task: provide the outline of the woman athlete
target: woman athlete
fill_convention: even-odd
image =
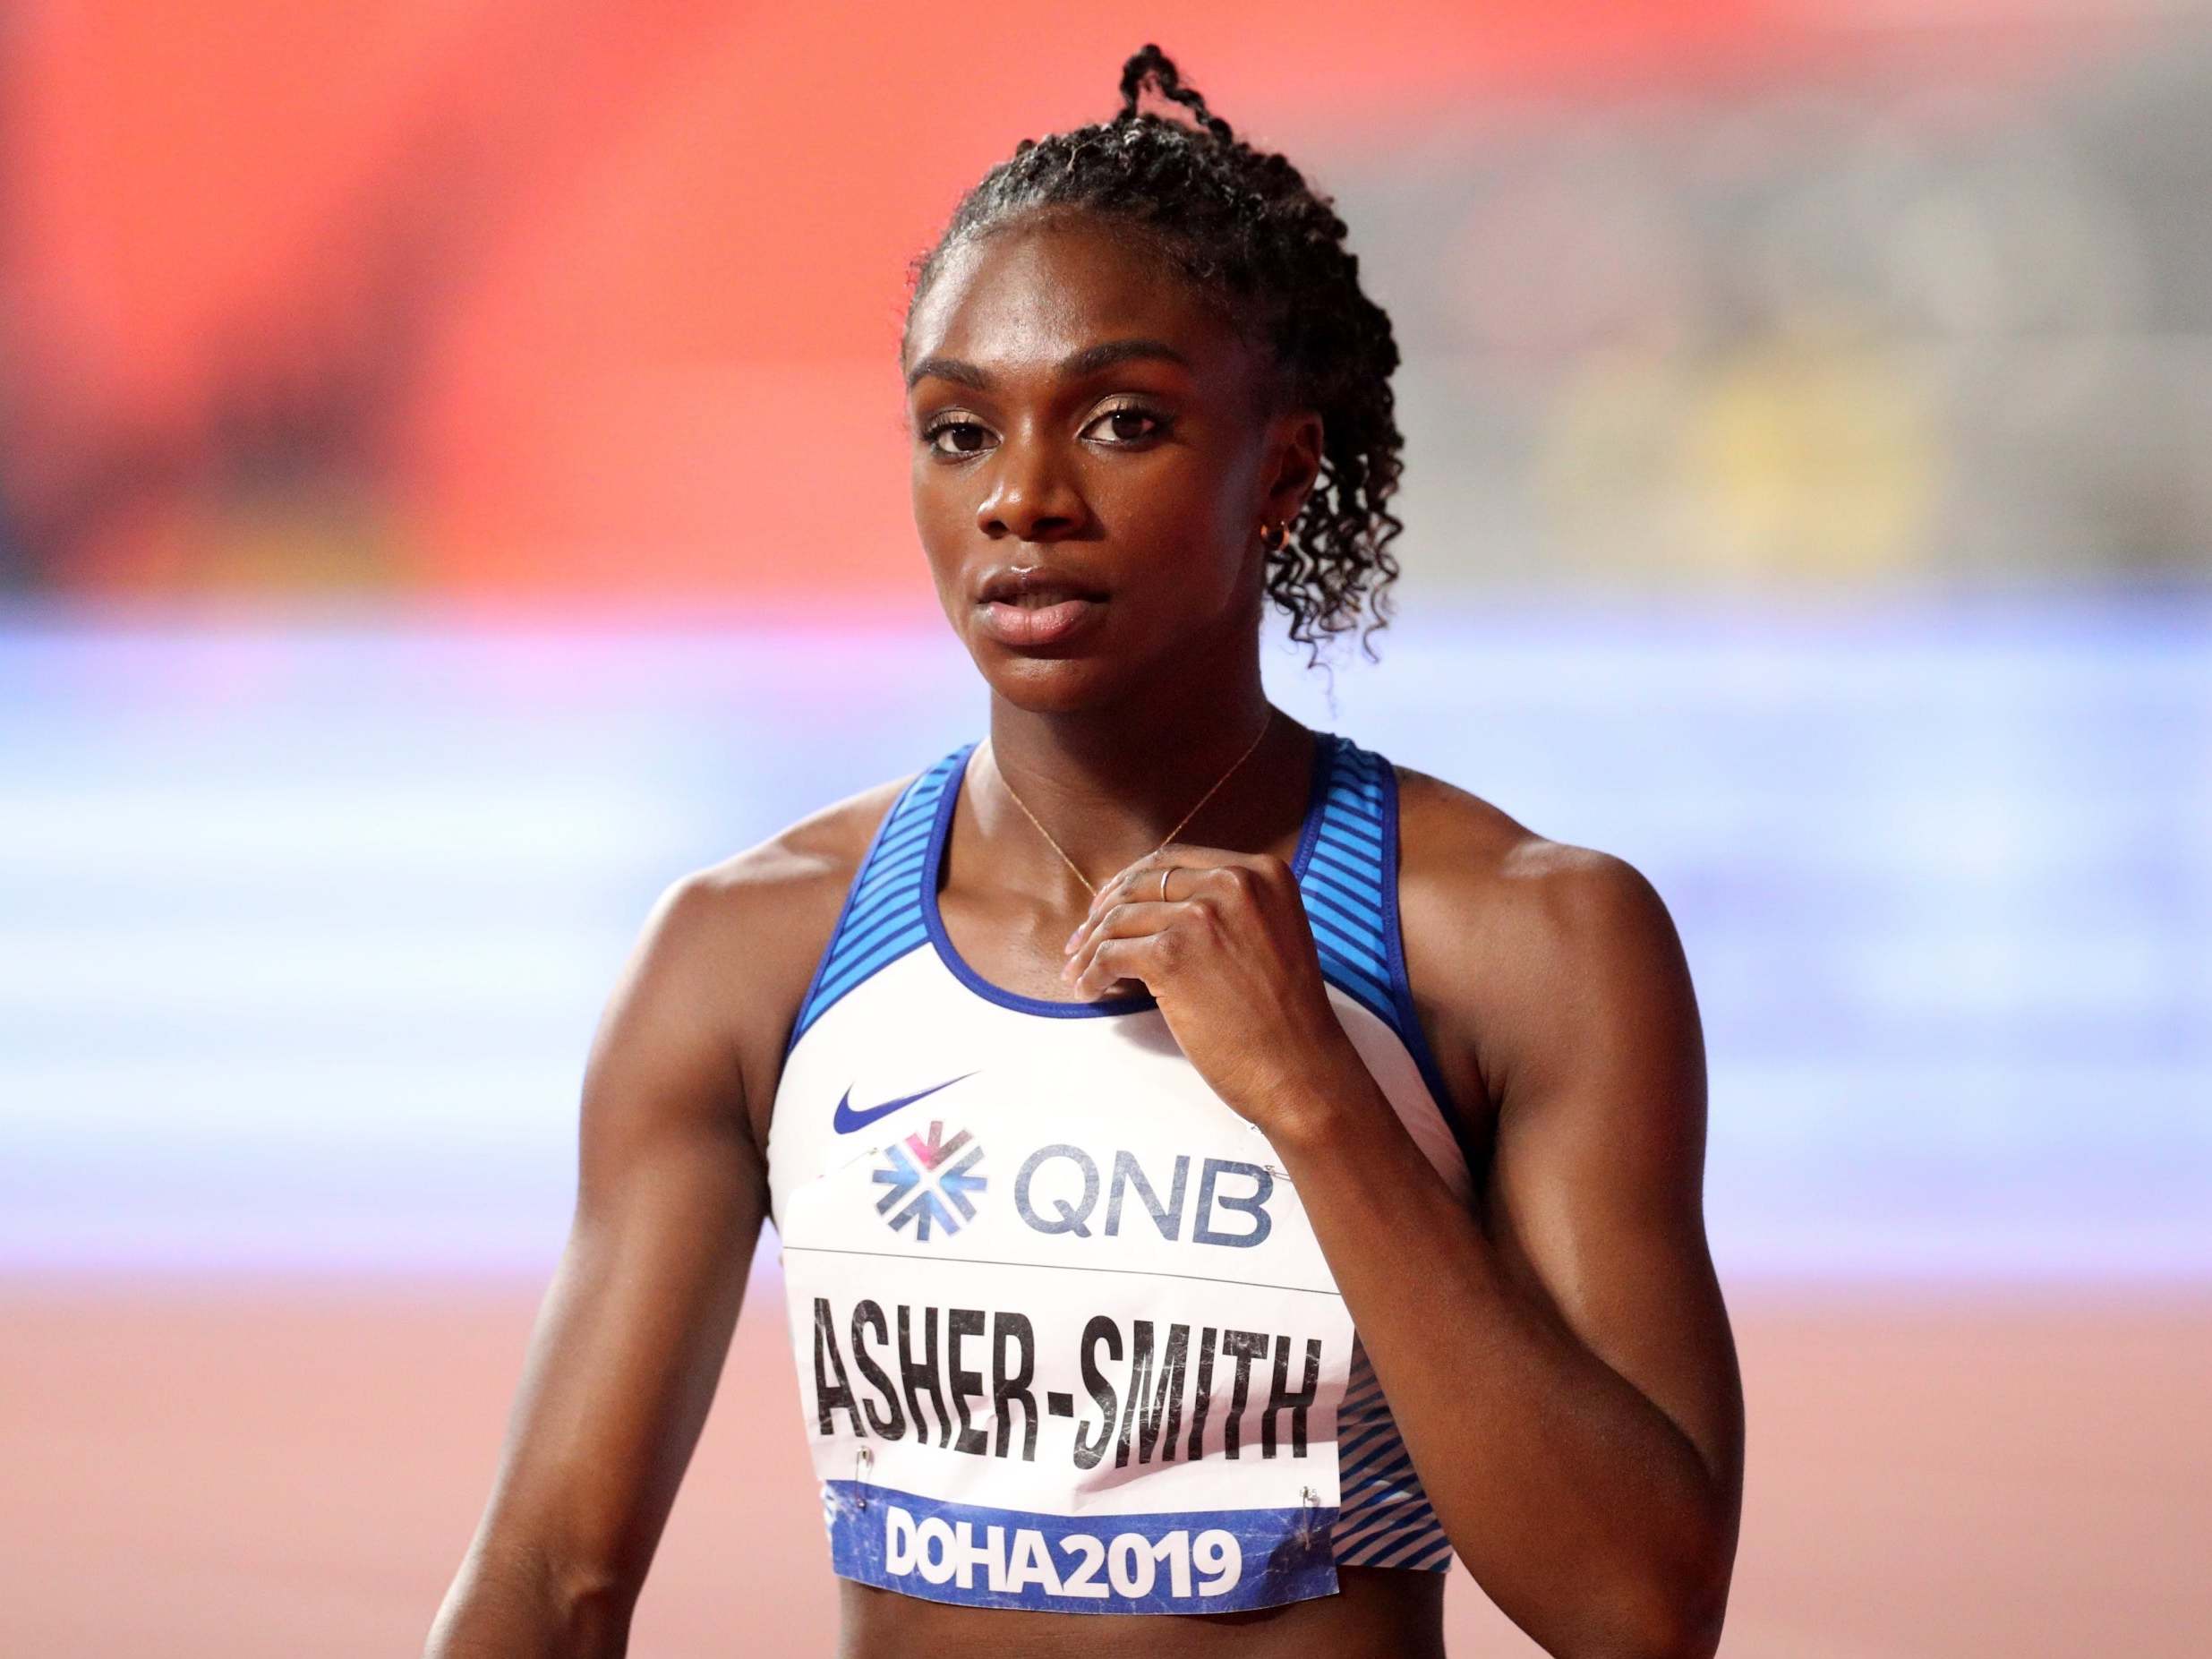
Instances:
[[[1398,360],[1388,319],[1361,291],[1344,223],[1286,159],[1248,147],[1150,45],[1126,64],[1116,118],[1021,145],[972,191],[915,271],[903,346],[917,524],[944,610],[988,687],[988,736],[673,885],[653,911],[587,1063],[575,1227],[537,1327],[493,1494],[429,1644],[445,1658],[622,1653],[635,1602],[717,1383],[764,1215],[776,1221],[847,1655],[1429,1655],[1442,1653],[1443,1577],[1455,1556],[1515,1622],[1554,1655],[1711,1655],[1719,1642],[1739,1518],[1743,1411],[1730,1332],[1702,1228],[1704,1063],[1692,985],[1665,905],[1628,863],[1536,836],[1485,800],[1273,710],[1261,689],[1260,623],[1271,599],[1310,649],[1383,611],[1400,446],[1388,381]],[[1196,124],[1137,107],[1148,82]]]

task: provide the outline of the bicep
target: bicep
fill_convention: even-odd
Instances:
[[[540,1558],[547,1571],[594,1589],[641,1583],[708,1410],[735,1323],[765,1204],[764,1166],[748,1125],[739,1065],[720,1021],[707,911],[713,896],[682,882],[662,895],[595,1032],[581,1094],[577,1195],[570,1235],[535,1326],[485,1531],[488,1538]]]
[[[1484,1224],[1516,1283],[1676,1424],[1724,1492],[1740,1485],[1741,1396],[1731,1333],[1704,1232],[1703,1196],[1707,1089],[1701,1025],[1683,948],[1661,897],[1630,864],[1576,849],[1564,866],[1537,879],[1542,892],[1531,919],[1547,942],[1523,953],[1527,971],[1513,996],[1499,1073],[1498,1139],[1488,1177]]]

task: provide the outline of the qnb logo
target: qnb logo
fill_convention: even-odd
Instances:
[[[912,1225],[917,1241],[927,1242],[935,1229],[951,1236],[978,1213],[971,1195],[987,1188],[987,1177],[971,1173],[983,1159],[983,1150],[964,1129],[945,1141],[942,1120],[931,1122],[927,1137],[914,1133],[884,1148],[884,1165],[875,1172],[872,1179],[887,1189],[875,1206],[895,1231]]]
[[[1200,1164],[1195,1201],[1187,1203],[1193,1159],[1177,1154],[1164,1179],[1155,1183],[1131,1150],[1116,1150],[1103,1178],[1099,1161],[1082,1147],[1055,1143],[1037,1150],[1020,1167],[1014,1186],[1014,1205],[1021,1220],[1038,1234],[1120,1236],[1125,1226],[1125,1200],[1133,1196],[1144,1217],[1166,1241],[1236,1248],[1258,1247],[1270,1236],[1273,1222],[1267,1207],[1274,1191],[1274,1173],[1265,1166],[1208,1156]]]

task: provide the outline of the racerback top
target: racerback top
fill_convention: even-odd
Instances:
[[[1226,1612],[1335,1593],[1339,1565],[1445,1570],[1452,1559],[1294,1186],[1262,1132],[1224,1103],[1183,1056],[1149,993],[1072,1003],[1018,996],[979,977],[950,941],[936,903],[953,809],[974,742],[915,776],[876,828],[795,1018],[773,1112],[766,1157],[803,1407],[835,1572],[873,1586],[960,1604],[1108,1613]],[[1471,1198],[1473,1162],[1412,1006],[1398,928],[1396,776],[1384,757],[1338,735],[1317,731],[1308,805],[1293,864],[1333,1010],[1413,1140],[1462,1200]],[[1399,1241],[1413,1271],[1421,1241]]]

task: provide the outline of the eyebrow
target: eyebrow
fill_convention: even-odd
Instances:
[[[1166,361],[1188,369],[1191,366],[1186,355],[1163,340],[1140,336],[1100,343],[1077,351],[1060,361],[1056,372],[1062,379],[1079,379],[1120,363],[1136,360]],[[918,362],[907,375],[906,384],[909,390],[924,376],[934,376],[979,390],[989,390],[994,383],[989,374],[977,365],[957,359],[932,355]]]

